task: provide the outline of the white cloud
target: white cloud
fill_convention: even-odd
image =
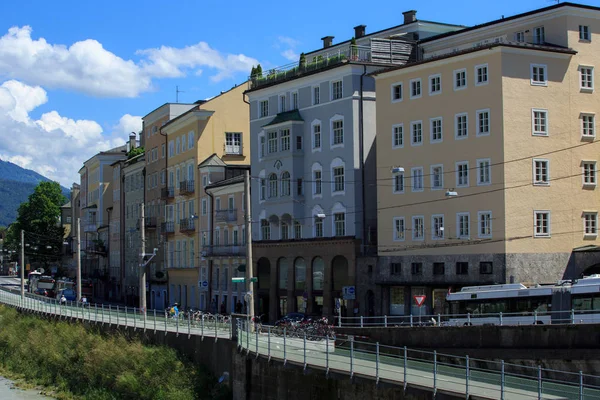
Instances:
[[[290,37],[282,36],[277,37],[277,42],[274,47],[278,49],[286,48],[279,53],[285,58],[290,61],[299,61],[299,55],[296,51],[296,47],[301,43],[297,40]]]
[[[37,120],[32,120],[27,113],[47,101],[46,92],[38,87],[31,87],[16,81],[8,81],[0,85],[0,158],[37,172],[66,186],[79,181],[78,172],[84,161],[100,151],[121,145],[127,140],[129,132],[141,130],[141,117],[125,114],[109,134],[104,133],[102,128],[97,122],[89,120],[75,120],[62,116],[56,110],[45,113]]]
[[[283,36],[279,36],[278,39],[279,42],[293,48],[294,48],[301,43],[297,40],[289,37]]]
[[[283,56],[287,59],[291,61],[297,61],[299,60],[299,56],[296,52],[291,49],[289,49],[284,51],[280,54]]]

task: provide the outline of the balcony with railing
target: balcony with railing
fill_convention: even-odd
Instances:
[[[155,217],[145,217],[144,220],[144,224],[145,228],[153,229],[156,228],[157,224],[157,218]]]
[[[169,221],[161,223],[161,232],[164,234],[174,233],[175,230],[174,221]]]
[[[180,184],[179,193],[183,195],[193,194],[195,190],[194,180],[185,180],[180,182]]]
[[[206,257],[241,257],[246,255],[246,245],[229,245],[209,246],[205,246],[202,251],[202,255]]]
[[[195,232],[195,218],[185,218],[180,220],[179,225],[179,231],[183,233]]]
[[[171,187],[166,187],[161,189],[161,198],[163,199],[167,199],[174,198],[175,191],[173,186],[169,186]]]
[[[253,89],[287,80],[344,63],[352,62],[359,63],[392,64],[402,65],[414,58],[415,43],[409,40],[396,40],[373,38],[367,46],[350,45],[338,47],[311,57],[309,55],[306,59],[269,70],[261,74],[252,74],[249,79],[249,89]]]
[[[232,222],[237,221],[238,216],[237,215],[237,209],[226,209],[224,210],[217,210],[216,213],[216,221],[217,223],[222,222]]]

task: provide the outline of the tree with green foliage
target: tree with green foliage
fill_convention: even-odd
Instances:
[[[25,230],[25,239],[26,245],[25,254],[29,263],[39,263],[47,267],[53,262],[59,261],[63,242],[64,228],[60,225],[61,207],[67,200],[63,194],[60,185],[56,182],[40,182],[35,188],[33,193],[28,197],[28,201],[24,202],[19,206],[17,220],[8,229],[4,247],[10,250],[20,251],[20,236],[21,230]]]
[[[255,71],[256,72],[256,76],[260,78],[260,76],[261,78],[263,73],[262,66],[259,64],[258,64]]]
[[[144,154],[145,150],[144,151],[144,147],[136,147],[132,149],[127,153],[128,160],[139,155]]]
[[[304,69],[306,66],[306,57],[304,53],[302,53],[300,54],[299,65],[300,69]]]

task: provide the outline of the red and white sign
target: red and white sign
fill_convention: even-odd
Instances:
[[[418,307],[420,307],[423,305],[426,298],[426,296],[424,295],[416,295],[414,296],[413,297],[415,302]]]

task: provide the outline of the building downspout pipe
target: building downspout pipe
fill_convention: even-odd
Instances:
[[[210,216],[210,223],[209,227],[210,229],[208,233],[209,239],[209,245],[212,251],[213,245],[213,241],[214,217],[214,198],[213,194],[208,191],[205,186],[204,190],[206,194],[210,197],[210,204],[209,208]],[[208,285],[208,306],[212,305],[212,293],[213,289],[212,285],[213,265],[213,261],[210,257],[208,268],[208,275],[207,279]],[[216,310],[212,310],[209,308],[208,312],[217,312]],[[217,310],[219,305],[216,304]],[[209,174],[210,177],[210,171]],[[217,279],[218,282],[218,276]]]
[[[367,73],[366,65],[363,65],[363,72],[360,77],[360,89],[359,112],[359,152],[361,172],[361,182],[362,212],[361,210],[363,237],[363,255],[366,255],[366,249],[368,237],[367,232],[366,220],[365,187],[364,154],[364,126],[363,113],[364,115],[363,106],[364,96],[363,92],[364,82],[364,78]]]

